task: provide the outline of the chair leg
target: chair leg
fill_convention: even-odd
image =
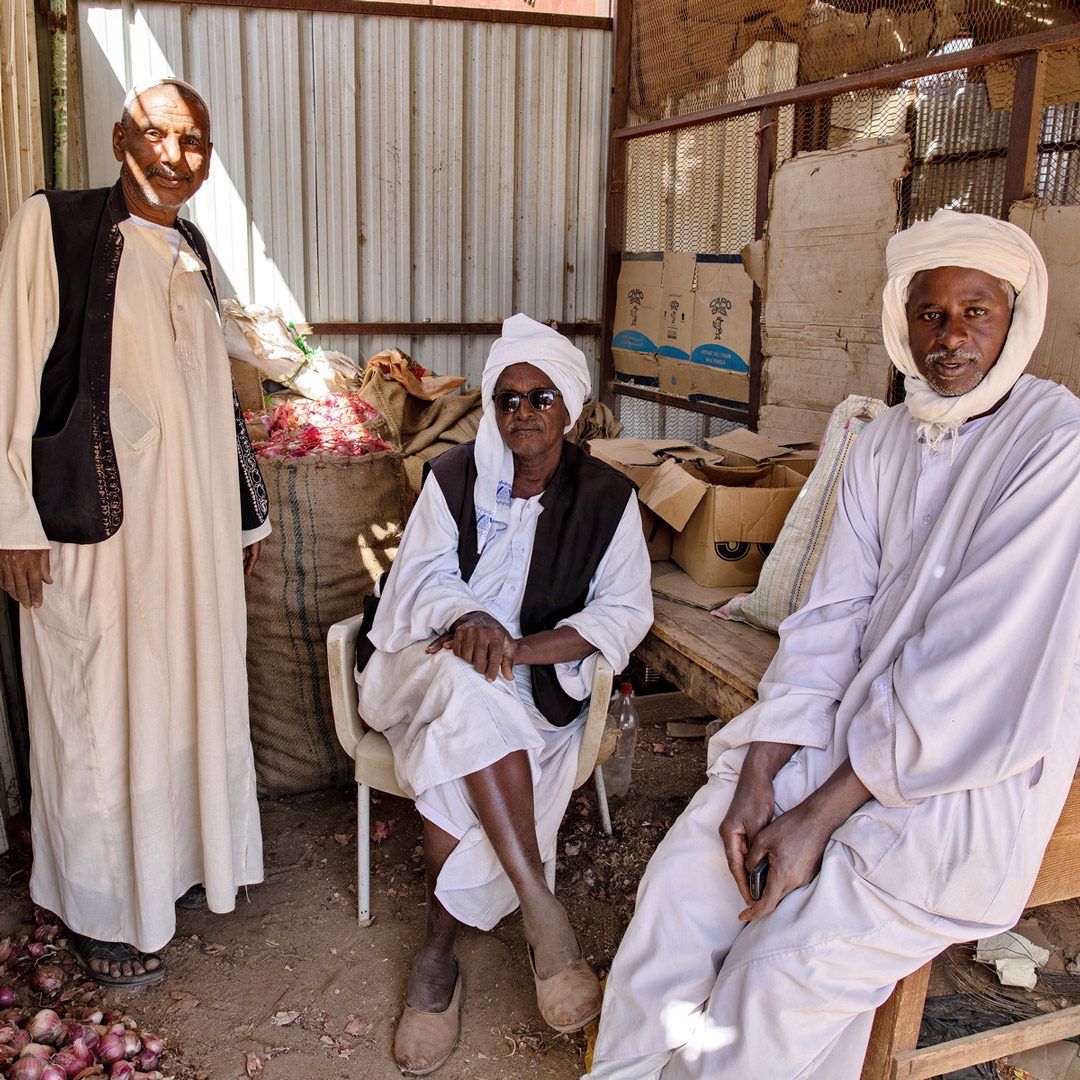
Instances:
[[[594,779],[603,835],[612,836],[612,828],[604,778],[601,765],[597,765],[594,771]]]
[[[862,1072],[862,1080],[894,1080],[897,1075],[896,1054],[916,1048],[932,964],[928,963],[912,974],[898,981],[891,996],[877,1009]]]
[[[358,858],[358,875],[357,879],[358,901],[358,917],[360,926],[365,927],[372,923],[370,908],[371,897],[370,864],[370,785],[358,782],[357,854]]]

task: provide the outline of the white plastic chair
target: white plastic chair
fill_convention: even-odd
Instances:
[[[359,614],[330,626],[327,639],[330,685],[336,732],[342,746],[353,760],[358,790],[357,849],[358,859],[358,915],[361,926],[370,925],[370,790],[375,789],[408,799],[397,782],[390,745],[382,733],[365,728],[358,714],[358,693],[354,677],[355,645],[363,617]],[[594,772],[602,830],[611,836],[611,825],[602,771],[598,764],[614,674],[609,663],[600,655],[596,663],[589,710],[580,747],[574,789],[580,787]],[[545,867],[548,884],[554,890],[555,862],[553,858]]]

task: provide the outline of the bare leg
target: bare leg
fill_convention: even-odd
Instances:
[[[510,754],[484,769],[466,776],[464,780],[483,828],[516,891],[522,910],[525,937],[533,949],[535,969],[541,978],[547,978],[561,971],[579,957],[580,949],[564,909],[547,887],[537,843],[531,773],[527,753],[522,750]]]
[[[413,1008],[430,1012],[446,1010],[452,996],[456,974],[453,947],[459,925],[436,898],[435,885],[443,865],[457,843],[456,839],[426,819],[422,819],[424,827],[424,848],[427,895],[427,909],[425,937],[414,960],[407,984],[406,1001]]]

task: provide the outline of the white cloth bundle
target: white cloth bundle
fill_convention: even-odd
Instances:
[[[882,322],[885,347],[893,363],[905,375],[906,404],[919,425],[919,435],[933,446],[955,432],[966,420],[984,413],[1006,396],[1026,367],[1042,333],[1046,313],[1047,279],[1046,266],[1033,240],[1022,230],[1007,222],[986,216],[940,209],[930,221],[917,223],[892,237],[885,252],[889,277],[884,290]],[[1018,291],[1010,329],[999,359],[978,386],[956,398],[939,395],[920,376],[913,361],[909,344],[906,305],[910,283],[916,272],[945,266],[971,267],[1008,282]]]

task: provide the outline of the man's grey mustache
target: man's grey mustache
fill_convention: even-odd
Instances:
[[[926,354],[924,358],[925,362],[936,362],[940,361],[949,362],[961,361],[976,362],[980,361],[980,355],[967,350],[954,350],[938,349]]]
[[[172,180],[181,180],[189,182],[192,180],[191,174],[182,173],[156,166],[147,169],[146,174],[147,178],[157,176]]]

